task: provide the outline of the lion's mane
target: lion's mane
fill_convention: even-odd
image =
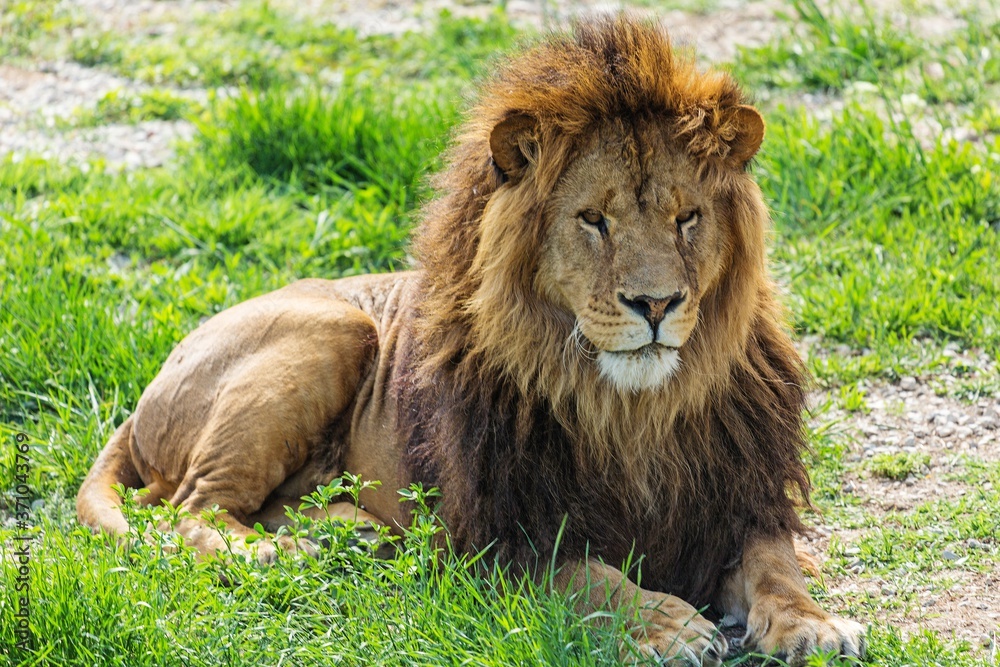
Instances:
[[[440,512],[458,549],[476,549],[491,546],[499,559],[529,568],[558,549],[561,558],[599,556],[618,566],[632,554],[643,557],[643,586],[682,595],[696,605],[708,601],[726,567],[738,561],[743,541],[750,532],[801,531],[795,504],[808,498],[808,477],[802,464],[804,372],[785,329],[764,260],[768,215],[759,189],[747,172],[723,167],[729,143],[737,129],[726,124],[725,110],[746,101],[728,74],[700,72],[691,60],[674,52],[662,28],[625,14],[580,21],[569,36],[547,38],[502,66],[484,86],[436,184],[439,197],[426,206],[413,251],[424,273],[406,374],[400,388],[400,419],[408,434],[408,461],[416,477],[438,485],[444,493]],[[574,321],[541,299],[535,281],[538,252],[546,232],[546,202],[583,137],[608,120],[661,123],[701,165],[701,178],[711,179],[730,232],[722,279],[702,297],[699,325],[682,351],[682,368],[661,390],[630,393],[601,380],[584,356],[565,352]],[[520,113],[537,120],[533,174],[510,188],[490,157],[490,132],[497,124]]]

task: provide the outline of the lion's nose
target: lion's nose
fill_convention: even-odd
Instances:
[[[686,299],[686,293],[679,290],[666,297],[656,297],[642,294],[634,297],[626,297],[622,292],[618,295],[620,302],[645,318],[649,323],[655,334],[659,325],[667,314],[676,309]]]

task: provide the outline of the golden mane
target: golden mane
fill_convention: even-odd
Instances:
[[[802,449],[803,370],[784,328],[764,259],[768,216],[760,191],[750,175],[725,163],[737,129],[732,111],[747,101],[735,82],[725,73],[700,71],[691,60],[674,52],[663,28],[625,13],[576,23],[572,35],[551,37],[513,58],[487,81],[459,134],[447,168],[435,181],[440,196],[426,207],[414,241],[414,253],[423,271],[422,300],[414,327],[413,369],[403,389],[400,420],[410,428],[409,447],[412,464],[447,489],[442,513],[457,542],[482,547],[495,538],[503,556],[522,560],[530,556],[507,543],[522,544],[526,532],[536,553],[554,548],[551,514],[575,516],[575,502],[585,500],[636,516],[609,549],[617,557],[621,542],[647,529],[643,516],[660,511],[664,541],[701,529],[691,521],[717,521],[719,515],[765,528],[802,528],[785,489],[795,485],[807,498],[808,478],[798,458]],[[723,277],[702,299],[699,324],[683,351],[681,371],[660,390],[628,393],[601,379],[583,356],[565,353],[574,322],[542,299],[535,283],[537,254],[546,233],[546,202],[584,137],[610,119],[653,121],[667,128],[680,146],[701,163],[701,177],[712,181],[719,208],[734,230],[723,259]],[[498,124],[522,114],[535,120],[534,176],[509,188],[491,156],[489,135]],[[734,486],[745,475],[768,480],[768,498],[743,498]],[[704,537],[720,553],[731,553],[735,537],[727,529]],[[689,547],[672,545],[662,555],[671,572]],[[704,563],[704,581],[693,583],[695,592],[706,590],[721,564]],[[562,548],[577,551],[596,538],[571,534]],[[568,489],[593,479],[594,489]]]

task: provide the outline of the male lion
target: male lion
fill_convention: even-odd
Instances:
[[[418,271],[332,281],[304,280],[219,313],[181,342],[101,454],[78,494],[79,520],[118,535],[128,530],[113,483],[149,488],[151,500],[165,499],[191,513],[176,529],[206,554],[224,547],[221,537],[197,516],[216,503],[239,545],[256,521],[273,530],[284,520],[284,507],[345,471],[384,482],[382,489],[362,492],[363,518],[398,529],[408,522],[394,492],[416,480],[442,489],[441,515],[457,548],[473,551],[491,544],[496,558],[527,570],[558,552],[558,583],[577,592],[591,582],[588,604],[637,611],[635,639],[649,653],[717,666],[727,651],[726,641],[696,609],[705,606],[747,624],[745,645],[799,663],[814,649],[863,656],[864,634],[859,624],[829,615],[810,598],[797,563],[792,536],[803,529],[789,493],[806,498],[809,480],[801,462],[804,371],[786,332],[766,267],[767,208],[747,166],[763,139],[764,123],[729,76],[700,70],[673,52],[662,28],[625,15],[581,21],[570,36],[553,36],[498,69],[462,130],[415,238]],[[632,554],[642,555],[642,589],[618,569]],[[262,560],[274,557],[274,544],[255,546]],[[304,548],[281,538],[283,549]]]

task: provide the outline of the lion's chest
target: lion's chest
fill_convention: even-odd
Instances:
[[[588,546],[591,553],[616,566],[629,563],[640,570],[645,587],[679,595],[696,601],[713,589],[721,572],[739,553],[739,531],[743,521],[727,501],[723,479],[712,479],[709,474],[699,483],[693,480],[679,480],[659,489],[655,499],[643,505],[628,500],[628,480],[612,475],[581,486],[574,499],[566,505],[576,510],[567,527],[573,534],[568,541],[578,548]]]

